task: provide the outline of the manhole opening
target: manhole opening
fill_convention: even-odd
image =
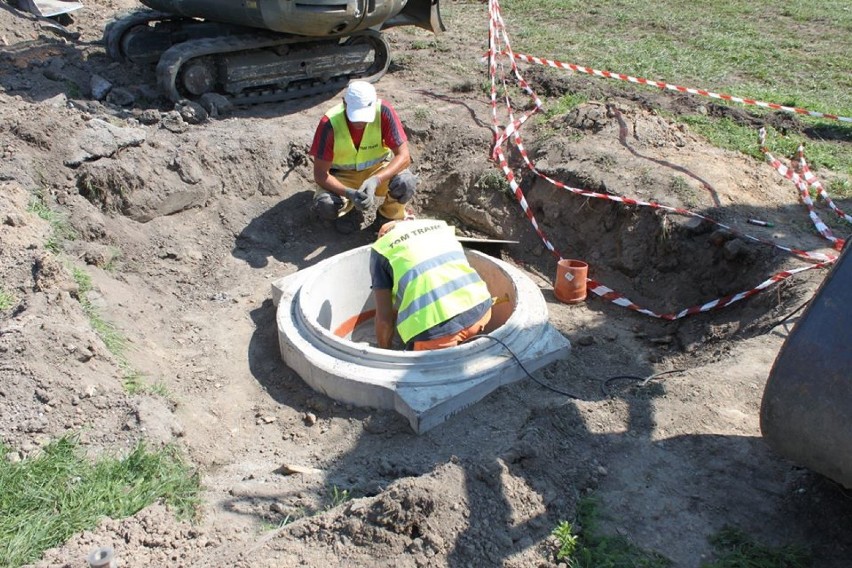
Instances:
[[[346,256],[305,282],[300,298],[299,305],[304,321],[311,323],[334,339],[346,340],[375,347],[376,343],[374,327],[375,306],[371,289],[368,261],[370,249],[364,249],[358,254]],[[493,298],[501,300],[492,307],[492,318],[484,332],[490,333],[504,325],[512,315],[517,304],[517,290],[510,276],[486,255],[468,253],[467,257],[472,266],[486,283]],[[399,337],[395,336],[393,349],[402,349],[403,345]]]

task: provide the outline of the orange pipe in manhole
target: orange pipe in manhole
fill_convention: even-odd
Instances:
[[[343,338],[349,335],[361,324],[375,317],[376,310],[372,309],[358,314],[349,318],[339,325],[333,332],[335,336]]]

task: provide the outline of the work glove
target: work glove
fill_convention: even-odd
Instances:
[[[364,193],[369,196],[371,200],[374,199],[376,191],[381,182],[378,176],[371,176],[362,183],[359,189],[359,191]]]
[[[360,211],[364,211],[370,208],[374,201],[372,197],[358,190],[347,188],[344,193],[345,197],[352,201],[356,209]]]

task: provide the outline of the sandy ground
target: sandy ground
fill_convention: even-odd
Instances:
[[[852,550],[852,501],[841,487],[774,454],[761,439],[758,408],[770,368],[795,319],[772,326],[810,298],[826,271],[808,271],[728,308],[666,323],[591,296],[584,304],[562,304],[552,294],[556,262],[489,161],[491,110],[479,57],[486,47],[487,5],[449,2],[444,10],[449,32],[439,37],[404,27],[388,31],[395,62],[377,86],[404,120],[421,186],[414,204],[420,215],[445,218],[470,235],[520,241],[498,252],[540,286],[553,326],[574,344],[570,356],[499,390],[420,437],[394,412],[345,406],[311,390],[280,360],[269,284],[276,279],[372,239],[368,231],[344,237],[310,217],[311,170],[307,152],[315,124],[337,94],[240,109],[193,124],[158,97],[152,71],[111,62],[98,42],[104,24],[131,1],[89,3],[60,31],[6,4],[1,4],[0,179],[0,275],[14,304],[0,314],[0,434],[18,460],[34,455],[46,441],[73,431],[91,454],[123,451],[138,440],[179,445],[202,475],[204,504],[196,523],[180,521],[158,503],[124,520],[109,520],[47,552],[37,566],[85,566],[85,556],[99,546],[113,546],[122,566],[557,566],[552,528],[574,518],[581,498],[598,500],[602,529],[669,558],[676,567],[695,567],[714,558],[708,537],[729,525],[768,545],[801,544],[811,548],[815,567],[846,567]],[[540,170],[567,185],[695,210],[770,243],[827,253],[832,249],[814,234],[793,188],[766,164],[712,147],[658,111],[689,112],[709,103],[530,69],[532,86],[550,98],[572,88],[593,99],[573,112],[526,125],[525,148]],[[543,235],[565,256],[587,260],[592,277],[655,313],[668,314],[753,287],[779,270],[808,264],[782,251],[670,213],[579,196],[532,177],[513,150],[509,155]],[[168,394],[128,394],[121,385],[125,370],[90,327],[78,298],[74,269],[86,271],[94,286],[87,299],[128,339],[127,365]],[[61,253],[47,247],[57,230],[30,210],[31,196],[41,194],[76,238],[59,238]],[[92,99],[92,75],[100,75],[132,98],[127,106]],[[623,374],[643,378],[670,371],[645,383],[606,380]],[[748,217],[772,219],[776,228],[747,226]],[[305,473],[282,474],[286,464],[304,467]]]

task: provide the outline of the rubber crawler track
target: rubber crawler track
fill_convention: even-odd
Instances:
[[[297,36],[286,36],[267,34],[256,34],[192,40],[178,44],[165,51],[160,59],[156,70],[159,87],[170,100],[176,102],[185,98],[177,89],[177,80],[181,67],[194,58],[244,51],[270,48],[290,44],[305,44],[307,39]],[[390,62],[389,45],[379,32],[367,30],[352,35],[341,46],[341,50],[355,41],[368,41],[375,51],[375,57],[370,67],[361,74],[335,77],[324,81],[320,79],[310,79],[291,83],[285,88],[271,87],[238,95],[224,95],[234,104],[244,105],[282,101],[337,90],[352,78],[358,78],[371,82],[377,81],[386,72]]]

